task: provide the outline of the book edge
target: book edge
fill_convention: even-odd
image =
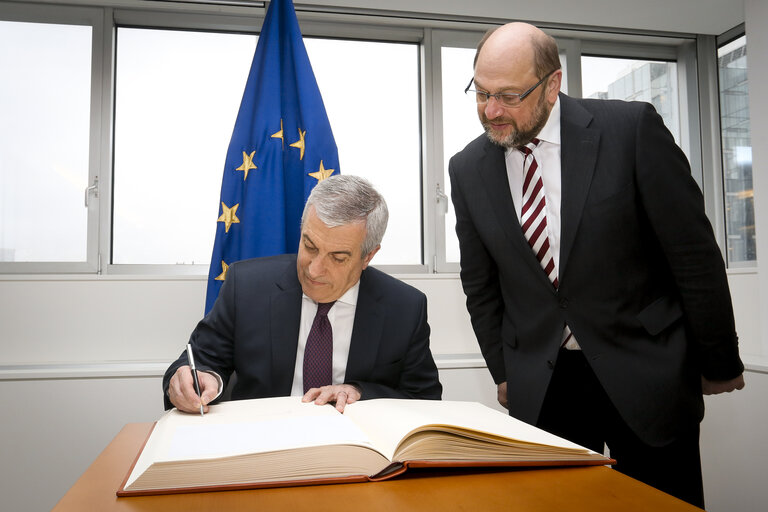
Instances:
[[[362,475],[352,475],[354,476],[330,478],[321,478],[298,480],[286,480],[270,482],[256,482],[236,484],[227,484],[204,486],[169,488],[134,490],[126,490],[122,488],[116,493],[118,497],[125,497],[178,494],[208,492],[231,491],[254,489],[282,487],[294,487],[331,484],[360,483],[371,481],[370,477]]]
[[[116,493],[119,497],[123,492],[131,492],[129,491],[125,491],[125,486],[133,471],[151,436],[155,429],[157,425],[157,421],[152,423],[152,427],[150,428],[148,433],[138,451],[121,484]]]

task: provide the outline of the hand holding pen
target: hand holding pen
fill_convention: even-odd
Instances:
[[[204,414],[201,390],[197,370],[195,365],[193,353],[191,344],[187,343],[187,354],[189,365],[193,380],[194,388],[196,393],[200,399],[200,413],[202,417]]]
[[[187,360],[188,364],[178,367],[168,383],[167,396],[172,405],[180,411],[197,414],[208,410],[206,405],[219,395],[221,382],[215,375],[207,371],[201,371],[196,368],[195,355],[192,347],[188,345],[187,350]]]

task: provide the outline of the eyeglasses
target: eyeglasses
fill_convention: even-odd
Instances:
[[[466,93],[474,93],[476,97],[476,104],[485,104],[489,101],[490,97],[494,97],[502,106],[509,108],[515,108],[519,107],[524,99],[529,95],[551,75],[558,70],[552,70],[543,77],[535,84],[523,93],[498,93],[494,94],[470,88],[474,80],[474,76],[470,81],[464,91]]]

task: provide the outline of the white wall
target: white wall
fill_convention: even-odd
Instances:
[[[152,421],[162,412],[159,378],[165,365],[178,355],[202,312],[205,283],[201,278],[179,278],[80,276],[21,277],[0,278],[0,411],[0,492],[4,509],[21,512],[50,509],[125,422]],[[768,416],[765,397],[768,393],[768,318],[767,273],[752,271],[729,275],[743,352],[750,366],[745,391],[707,399],[707,415],[702,426],[702,453],[707,501],[712,512],[742,512],[765,509],[768,497],[764,474],[768,473],[768,455],[763,435]],[[529,3],[489,0],[474,2],[389,0],[386,9],[491,17],[525,13],[524,19],[713,34],[720,33],[747,19],[750,84],[768,84],[768,54],[754,49],[768,48],[768,6],[764,0],[594,0],[590,3],[551,0]],[[434,352],[440,368],[446,399],[473,399],[494,405],[495,389],[478,355],[457,276],[400,276],[427,294]],[[759,263],[768,259],[768,238],[759,235],[768,228],[768,208],[759,202],[768,195],[768,148],[756,143],[753,148]],[[750,101],[753,141],[768,140],[768,99],[754,86]],[[296,3],[381,8],[374,0],[297,0]],[[104,0],[120,5],[131,0]]]
[[[768,509],[768,442],[765,435],[768,422],[768,408],[765,403],[768,390],[768,373],[747,372],[745,376],[746,387],[741,391],[724,396],[705,397],[706,415],[701,427],[701,446],[702,466],[705,488],[705,502],[710,512],[758,512]]]

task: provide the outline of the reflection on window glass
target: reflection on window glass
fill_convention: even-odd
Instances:
[[[581,60],[582,68],[582,90],[584,98],[615,99],[630,101],[644,101],[652,104],[674,137],[676,142],[680,144],[679,100],[677,78],[677,65],[673,62],[661,62],[640,60],[583,56]]]
[[[207,264],[210,260],[218,210],[223,164],[257,40],[256,36],[188,31],[120,28],[118,34],[116,73],[113,264]],[[306,38],[305,43],[322,94],[339,151],[341,173],[358,174],[368,178],[388,200],[391,222],[374,264],[421,264],[421,193],[418,66],[418,47],[414,44],[394,44]]]
[[[727,257],[729,265],[737,266],[756,261],[756,249],[752,173],[752,154],[749,107],[748,101],[747,56],[746,37],[742,37],[719,48],[718,53],[722,152],[726,217]]]
[[[89,166],[89,135],[91,64],[91,27],[0,21],[0,146],[0,262],[86,262],[87,240],[87,209],[84,205],[84,190],[88,186]]]

